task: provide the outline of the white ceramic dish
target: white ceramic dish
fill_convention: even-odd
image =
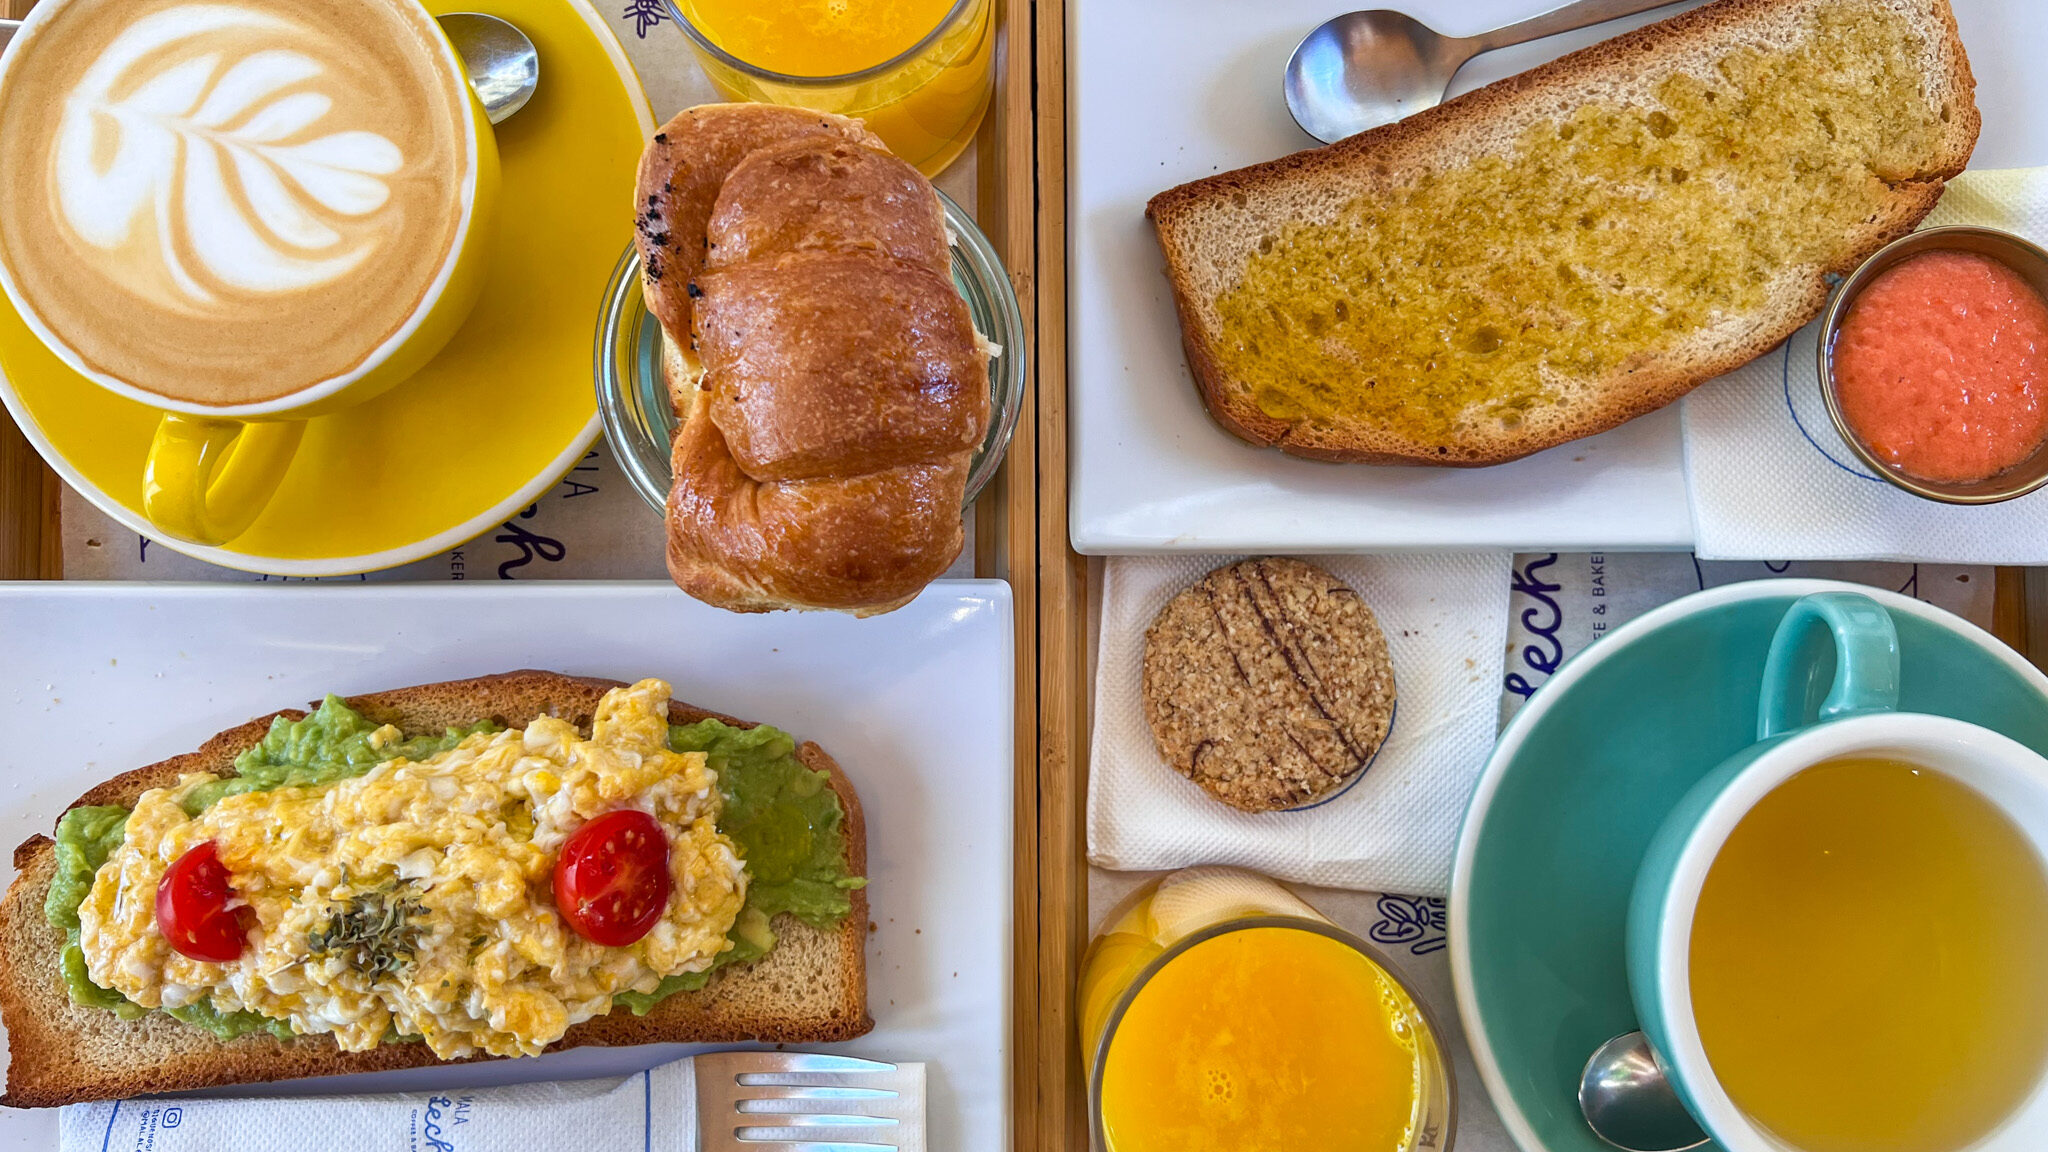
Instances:
[[[826,613],[740,616],[707,608],[666,585],[597,583],[266,588],[127,584],[0,584],[0,729],[9,733],[7,791],[0,795],[0,839],[8,846],[49,830],[58,812],[95,782],[196,746],[212,734],[263,713],[318,698],[527,667],[618,678],[666,676],[681,700],[771,723],[825,745],[855,781],[867,816],[872,933],[867,940],[872,1034],[829,1051],[931,1062],[930,1147],[1002,1149],[1009,1133],[1009,978],[1011,947],[1012,610],[1009,586],[999,581],[937,582],[906,609],[865,621]],[[539,1058],[220,1090],[220,1095],[392,1090],[626,1074],[699,1049],[665,1045],[617,1049],[585,1048]],[[55,1149],[57,1112],[0,1109],[0,1149]]]
[[[1298,39],[1320,21],[1354,6],[1400,8],[1444,33],[1464,36],[1554,8],[1557,0],[1390,0],[1348,5],[1324,0],[1078,0],[1069,16],[1072,289],[1070,312],[1074,463],[1071,516],[1074,547],[1092,553],[1388,550],[1441,548],[1678,549],[1692,541],[1676,405],[1605,434],[1500,467],[1466,471],[1319,464],[1248,446],[1208,419],[1187,374],[1161,259],[1142,210],[1150,196],[1173,185],[1314,145],[1287,115],[1280,93],[1281,68]],[[2029,47],[2048,40],[2048,7],[2037,0],[1952,0],[1976,77],[1985,126],[1972,163],[1986,169],[2048,163],[2048,76]],[[1674,8],[1478,58],[1460,74],[1454,91],[1464,91],[1680,9]]]

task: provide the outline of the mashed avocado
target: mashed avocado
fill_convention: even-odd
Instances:
[[[117,806],[81,806],[67,811],[59,821],[55,839],[56,868],[45,901],[46,920],[67,935],[61,962],[66,982],[74,1003],[114,1010],[127,1020],[147,1011],[117,993],[90,983],[80,945],[79,907],[89,893],[98,868],[122,842],[129,809]]]
[[[195,816],[226,796],[287,786],[306,786],[330,783],[363,774],[384,761],[401,758],[417,761],[450,749],[472,734],[496,731],[499,726],[486,720],[461,729],[449,728],[442,734],[379,741],[375,735],[381,727],[356,711],[340,698],[329,694],[318,709],[300,720],[274,719],[270,730],[259,743],[239,754],[234,762],[236,774],[195,789],[184,802],[188,813]]]
[[[829,928],[850,912],[849,890],[865,886],[866,879],[847,875],[842,808],[825,772],[808,770],[794,755],[795,743],[787,733],[765,725],[743,730],[710,718],[691,725],[670,726],[670,747],[677,752],[703,751],[716,775],[725,806],[717,827],[738,845],[750,876],[745,905],[728,938],[734,946],[717,956],[709,970],[665,978],[654,993],[621,993],[613,999],[641,1016],[669,994],[701,988],[719,967],[756,960],[776,943],[769,919],[785,912],[814,927]]]
[[[831,927],[851,910],[848,891],[866,883],[847,874],[841,807],[824,774],[806,769],[794,756],[794,740],[775,728],[736,729],[714,720],[670,728],[670,746],[680,752],[705,751],[726,805],[718,827],[739,845],[751,878],[745,905],[729,936],[734,946],[718,956],[710,971],[666,978],[654,993],[621,993],[614,1001],[642,1015],[667,995],[702,987],[717,968],[757,959],[775,945],[769,918],[785,911],[816,927]],[[296,721],[277,718],[264,738],[235,759],[236,774],[195,790],[185,805],[195,815],[225,796],[280,787],[324,784],[364,774],[380,762],[400,758],[418,760],[452,748],[470,735],[498,729],[488,721],[434,735],[382,741],[374,736],[381,727],[330,694],[316,711]],[[90,892],[97,870],[122,842],[129,809],[117,806],[84,806],[67,811],[56,828],[56,867],[44,908],[47,920],[67,935],[61,967],[73,1002],[134,1018],[148,1010],[89,980],[81,948],[78,908]],[[292,1035],[287,1023],[250,1012],[222,1013],[203,1001],[167,1012],[175,1018],[210,1032],[224,1041],[258,1029],[288,1040]]]
[[[195,790],[186,800],[187,811],[195,815],[226,796],[276,787],[321,784],[360,775],[382,761],[403,757],[415,760],[451,748],[469,735],[497,728],[489,721],[435,735],[380,742],[372,738],[380,727],[331,694],[317,710],[297,721],[276,717],[264,739],[235,758],[235,774]],[[45,903],[47,921],[67,934],[61,966],[73,1002],[112,1010],[127,1020],[149,1011],[90,981],[81,949],[79,907],[90,892],[98,869],[122,842],[129,809],[117,806],[84,806],[65,812],[56,829],[56,869]],[[224,1041],[258,1029],[288,1040],[292,1034],[286,1023],[251,1012],[222,1013],[204,1001],[165,1011],[176,1019],[207,1030]]]
[[[99,866],[121,845],[128,809],[116,806],[89,806],[70,809],[59,822],[56,838],[56,870],[44,905],[47,920],[67,935],[60,963],[73,1002],[86,1006],[110,1009],[124,1019],[133,1019],[149,1011],[115,992],[90,981],[80,945],[79,907],[88,894]],[[267,1031],[285,1040],[292,1036],[287,1024],[249,1012],[222,1013],[205,1001],[166,1011],[174,1018],[205,1029],[224,1041],[251,1031]]]

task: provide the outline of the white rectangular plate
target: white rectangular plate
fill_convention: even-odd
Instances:
[[[196,748],[213,734],[279,708],[301,706],[327,692],[352,694],[531,667],[615,679],[668,678],[679,699],[818,741],[854,780],[866,817],[872,922],[867,951],[872,1034],[829,1049],[883,1059],[931,1061],[930,1148],[1003,1148],[1008,1140],[1011,907],[1013,634],[1010,589],[1000,581],[937,582],[908,608],[864,621],[829,613],[741,616],[708,608],[665,584],[543,584],[232,587],[113,584],[0,584],[0,713],[6,789],[0,792],[0,848],[50,830],[57,814],[87,788],[118,773]],[[223,1091],[219,1095],[385,1091],[627,1074],[702,1048],[660,1045],[618,1049],[584,1048],[534,1059],[400,1071]],[[55,1149],[56,1112],[0,1109],[0,1148]]]
[[[1205,413],[1188,374],[1160,254],[1142,209],[1152,194],[1184,182],[1314,145],[1290,120],[1279,91],[1282,69],[1296,42],[1318,22],[1352,8],[1389,7],[1405,11],[1445,34],[1468,35],[1555,8],[1556,0],[1075,0],[1069,15],[1072,288],[1070,319],[1074,403],[1072,539],[1082,553],[1388,550],[1443,548],[1589,549],[1689,547],[1692,533],[1675,407],[1512,464],[1477,471],[1319,464],[1252,447],[1223,431]],[[2036,0],[1952,0],[1975,74],[1985,123],[1973,165],[2003,167],[2048,163],[2048,71],[2039,67],[2038,46],[2048,40],[2048,5]],[[1479,58],[1461,72],[1453,92],[1461,92],[1675,11],[1676,7]]]

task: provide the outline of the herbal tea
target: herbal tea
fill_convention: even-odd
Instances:
[[[1979,792],[1934,771],[1890,759],[1841,759],[1806,769],[1764,797],[1737,825],[1708,873],[1692,925],[1689,985],[1702,1042],[1717,1079],[1750,1118],[1805,1152],[1951,1152],[1984,1136],[2024,1101],[2048,1055],[2048,873],[2024,832]]]

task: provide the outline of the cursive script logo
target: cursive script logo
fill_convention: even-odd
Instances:
[[[56,189],[64,218],[86,244],[108,251],[139,242],[152,249],[167,279],[191,306],[215,303],[213,284],[256,294],[307,289],[348,274],[376,248],[375,238],[345,237],[334,225],[376,213],[391,197],[386,178],[404,166],[400,148],[385,136],[362,130],[322,131],[336,103],[332,95],[308,86],[328,71],[319,60],[288,45],[305,31],[278,16],[234,5],[194,3],[144,16],[122,31],[90,66],[65,102],[56,139]]]
[[[1546,678],[1557,670],[1563,659],[1563,644],[1557,635],[1563,620],[1562,608],[1553,594],[1562,590],[1562,584],[1544,579],[1540,571],[1557,563],[1559,555],[1552,553],[1531,559],[1525,568],[1513,568],[1511,591],[1528,596],[1537,602],[1535,606],[1523,610],[1520,617],[1521,625],[1537,643],[1524,646],[1520,655],[1526,668]],[[1526,698],[1534,694],[1540,682],[1533,682],[1519,672],[1509,672],[1505,677],[1505,687],[1509,692]]]
[[[538,504],[528,506],[518,517],[501,525],[501,532],[494,537],[495,542],[513,545],[520,549],[520,556],[500,562],[498,573],[499,579],[514,579],[513,571],[531,563],[536,557],[549,562],[560,562],[567,554],[566,546],[559,540],[534,532],[517,522],[522,519],[530,519],[537,515],[539,508]]]
[[[444,1110],[454,1105],[454,1100],[441,1096],[430,1096],[427,1100],[421,1131],[426,1147],[434,1152],[455,1152],[455,1145],[444,1138],[440,1122],[445,1116]]]

